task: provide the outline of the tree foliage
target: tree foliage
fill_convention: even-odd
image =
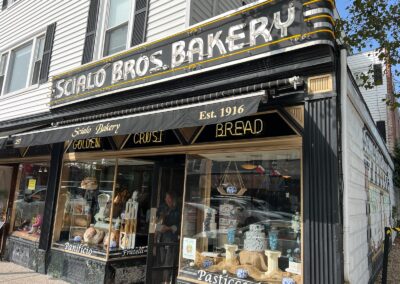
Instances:
[[[394,170],[393,181],[395,186],[399,188],[400,188],[400,145],[397,143],[394,150],[393,160],[395,169]]]
[[[377,49],[379,59],[392,67],[393,80],[395,85],[394,92],[395,97],[400,97],[400,94],[395,91],[399,89],[400,84],[399,80],[400,76],[400,0],[349,0],[346,8],[348,15],[342,19],[338,19],[336,24],[337,30],[345,44],[350,48],[358,52],[368,49]],[[361,78],[364,83],[364,87],[368,89],[374,87],[373,80],[368,80],[373,74],[372,67],[368,74],[364,74]]]

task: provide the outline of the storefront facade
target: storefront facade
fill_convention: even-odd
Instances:
[[[12,135],[13,151],[19,151],[19,158],[0,156],[0,169],[14,166],[15,191],[9,206],[10,225],[5,257],[19,264],[28,259],[32,262],[24,265],[74,283],[269,283],[344,283],[341,152],[341,76],[339,56],[332,25],[333,3],[329,1],[258,1],[252,4],[200,23],[169,37],[144,44],[52,77],[51,112],[45,127]],[[27,150],[47,146],[48,156],[30,157]],[[29,216],[18,214],[20,206],[36,207],[24,210]]]

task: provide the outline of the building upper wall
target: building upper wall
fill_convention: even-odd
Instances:
[[[109,55],[128,49],[144,42],[153,42],[184,30],[191,25],[256,2],[265,4],[270,2],[261,0],[211,0],[207,2],[209,7],[204,7],[204,1],[190,0],[75,0],[68,1],[58,0],[50,1],[16,0],[13,4],[0,12],[0,85],[3,74],[3,85],[0,97],[0,122],[38,115],[48,112],[52,85],[48,81],[33,82],[30,77],[40,71],[40,76],[43,70],[36,70],[35,54],[41,40],[46,36],[46,46],[48,28],[51,24],[55,24],[55,31],[51,43],[51,60],[48,65],[48,73],[46,79],[73,69],[91,61],[97,61]],[[9,87],[12,67],[19,55],[23,60],[23,48],[28,41],[31,47],[25,70],[29,69],[25,75],[27,79],[24,87],[14,88]],[[297,11],[301,17],[308,17],[320,12],[310,6],[305,8],[299,0]],[[285,37],[285,25],[284,20],[288,16],[287,22],[291,22],[286,10],[282,12],[282,23],[275,24],[275,30],[283,29],[279,36]],[[124,33],[125,43],[110,40],[117,35],[116,30]],[[6,54],[4,75],[1,69],[1,57]],[[202,7],[202,15],[195,14],[198,6]],[[268,40],[267,35],[259,34],[258,38]],[[308,9],[308,16],[301,9]],[[280,15],[279,7],[274,13]],[[136,39],[141,37],[140,32],[143,36],[140,42]],[[315,25],[312,29],[318,29],[319,25]],[[123,14],[122,19],[118,13]],[[89,58],[84,57],[89,53]]]
[[[83,46],[86,29],[87,16],[89,4],[89,0],[72,0],[68,1],[58,0],[47,1],[25,0],[20,0],[15,3],[4,10],[0,12],[0,53],[17,48],[25,42],[29,41],[38,35],[46,33],[47,26],[56,23],[56,29],[54,39],[53,49],[49,73],[50,77],[58,73],[80,65],[83,51]],[[0,121],[9,120],[25,116],[30,116],[49,111],[48,107],[50,91],[50,82],[32,85],[9,94],[2,94],[0,97]]]
[[[363,87],[360,87],[360,90],[367,104],[370,111],[375,122],[379,121],[383,121],[387,122],[388,118],[387,105],[385,101],[387,97],[387,80],[385,75],[385,66],[383,62],[378,59],[377,52],[371,51],[369,52],[365,52],[349,56],[348,61],[349,66],[355,78],[361,73],[365,74],[371,69],[374,64],[378,64],[382,66],[382,84],[376,86],[372,89],[367,89]]]

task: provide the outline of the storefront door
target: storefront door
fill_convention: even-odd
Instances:
[[[173,156],[156,163],[152,199],[152,204],[149,234],[148,259],[147,264],[146,283],[175,283],[178,269],[179,245],[180,236],[181,212],[183,195],[184,177],[184,170],[185,156]]]

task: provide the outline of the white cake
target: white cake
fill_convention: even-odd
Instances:
[[[245,233],[244,248],[244,250],[262,252],[267,249],[267,240],[264,231],[264,227],[261,225],[254,224],[250,225],[250,230]]]

